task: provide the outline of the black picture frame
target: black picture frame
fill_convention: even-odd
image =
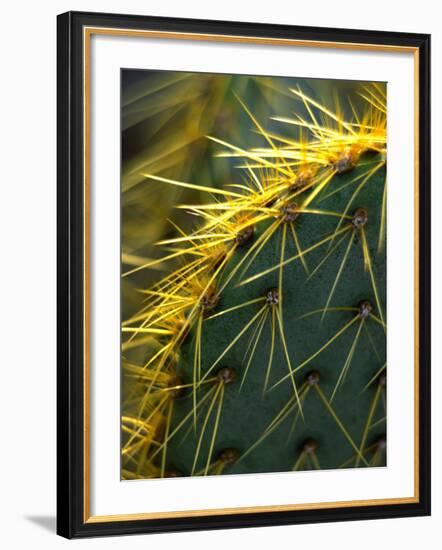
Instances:
[[[385,518],[421,516],[430,515],[430,207],[430,36],[426,34],[403,33],[277,25],[77,12],[69,12],[58,16],[57,63],[57,114],[58,243],[57,248],[58,351],[57,412],[58,416],[57,443],[57,533],[68,538],[212,529],[235,528]],[[278,511],[186,517],[94,522],[85,518],[84,465],[84,387],[84,313],[83,308],[84,284],[84,236],[85,213],[83,205],[84,149],[84,98],[83,65],[84,31],[85,27],[101,27],[256,37],[411,47],[416,49],[419,61],[419,113],[419,222],[418,231],[419,253],[419,395],[419,497],[416,502],[405,504],[391,504],[290,511]]]

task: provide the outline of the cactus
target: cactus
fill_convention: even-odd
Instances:
[[[314,469],[373,467],[386,465],[386,256],[385,252],[386,202],[386,87],[378,83],[347,83],[223,76],[214,78],[226,102],[238,109],[241,131],[206,137],[204,176],[198,174],[199,159],[188,173],[197,179],[193,183],[166,173],[143,170],[142,177],[129,171],[123,209],[123,259],[136,258],[123,273],[123,336],[122,479],[251,473]],[[130,213],[146,189],[163,190],[176,208],[169,213],[170,223],[153,245],[151,232],[143,243],[139,229],[134,232]],[[164,251],[154,258],[142,258],[139,251]],[[345,88],[345,98],[328,102],[320,96],[335,97]],[[206,75],[190,75],[194,82],[211,82]],[[212,182],[209,175],[218,162],[223,166]],[[257,90],[267,99],[264,103],[256,100]],[[124,307],[125,296],[131,296],[130,307]]]

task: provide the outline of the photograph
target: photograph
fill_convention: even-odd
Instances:
[[[387,82],[125,69],[121,71],[121,480],[173,477],[231,475],[314,470],[385,467],[388,463],[386,450],[387,310]]]
[[[69,11],[58,16],[58,346],[57,533],[70,538],[424,516],[430,513],[430,101],[430,35],[389,30],[372,30]]]
[[[218,3],[199,0],[150,2],[107,0],[40,2],[21,0],[2,5],[2,154],[3,313],[2,432],[1,542],[4,549],[59,550],[69,547],[135,550],[157,545],[163,550],[372,550],[378,547],[433,550],[442,536],[442,488],[438,465],[442,459],[442,369],[441,309],[442,305],[442,217],[436,213],[442,201],[442,168],[436,153],[441,151],[442,29],[434,1],[401,6],[377,0],[361,7],[349,0],[307,2],[228,0]]]

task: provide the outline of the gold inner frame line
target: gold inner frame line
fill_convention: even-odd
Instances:
[[[230,35],[141,30],[100,27],[83,27],[83,48],[84,136],[83,166],[84,170],[84,199],[83,203],[84,215],[84,271],[83,275],[84,291],[84,404],[83,412],[84,428],[84,523],[93,523],[191,517],[204,517],[217,515],[242,514],[325,509],[330,508],[342,508],[358,506],[372,506],[415,503],[419,501],[419,295],[419,91],[419,51],[417,47],[340,42],[272,38],[266,37],[249,37]],[[90,468],[90,285],[90,128],[91,39],[92,35],[97,35],[218,42],[243,43],[262,45],[320,48],[399,53],[412,53],[414,65],[414,250],[414,417],[414,495],[409,497],[311,503],[225,508],[95,516],[91,515]]]

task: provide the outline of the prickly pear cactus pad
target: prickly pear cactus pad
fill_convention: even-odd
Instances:
[[[121,270],[122,338],[121,477],[125,480],[166,477],[246,474],[321,469],[385,467],[386,463],[386,171],[386,83],[126,70],[122,71],[122,217]]]

